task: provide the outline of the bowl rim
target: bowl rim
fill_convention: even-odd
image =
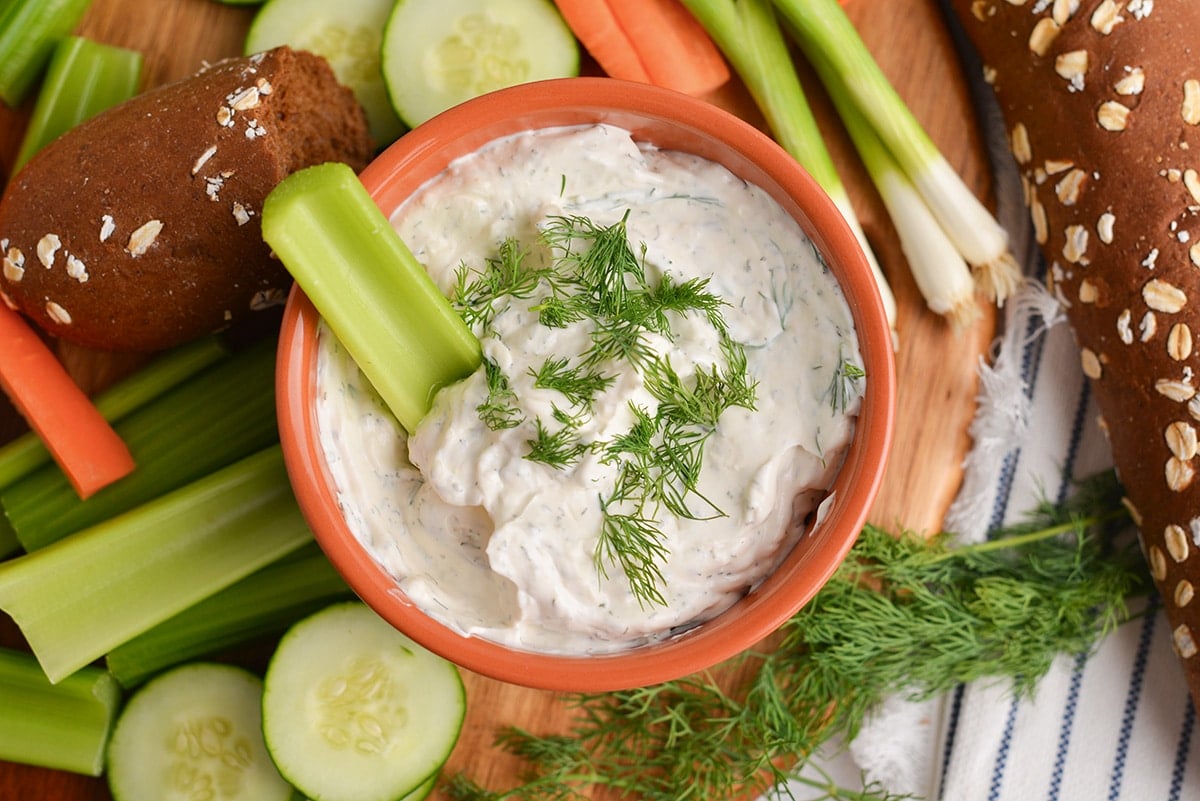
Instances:
[[[320,447],[313,405],[319,314],[298,286],[293,286],[285,307],[278,345],[276,395],[281,444],[287,470],[299,504],[322,550],[359,597],[413,641],[466,669],[505,682],[555,691],[598,692],[646,686],[688,675],[735,656],[773,633],[823,586],[849,552],[881,486],[894,429],[896,380],[892,334],[874,276],[860,245],[837,208],[806,171],[771,138],[746,121],[706,101],[653,86],[598,76],[538,81],[495,91],[458,105],[405,134],[381,154],[359,176],[387,217],[412,190],[447,165],[449,148],[464,154],[507,132],[586,121],[619,123],[658,145],[679,144],[697,135],[707,145],[686,149],[715,160],[770,192],[799,222],[841,284],[852,314],[868,378],[849,451],[836,477],[828,515],[804,538],[806,559],[787,557],[772,575],[722,614],[675,637],[621,651],[591,655],[562,655],[518,650],[481,637],[461,635],[429,616],[405,598],[395,582],[355,539],[343,520]],[[792,198],[808,198],[803,207]],[[548,116],[566,123],[547,123]]]

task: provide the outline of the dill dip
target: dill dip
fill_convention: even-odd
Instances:
[[[764,192],[705,159],[637,144],[627,131],[607,124],[533,130],[497,140],[448,166],[394,213],[393,224],[448,297],[463,297],[463,287],[496,261],[504,242],[515,245],[528,269],[553,268],[559,259],[545,232],[569,219],[604,227],[622,224],[649,286],[699,285],[719,300],[719,325],[704,310],[670,314],[671,330],[642,332],[643,364],[670,365],[671,376],[686,386],[702,377],[741,373],[753,390],[751,402],[729,405],[703,440],[701,469],[683,503],[692,514],[679,518],[652,500],[635,507],[613,488],[629,465],[611,457],[611,444],[663,410],[663,397],[636,360],[591,360],[603,381],[583,402],[540,384],[535,376],[556,358],[578,366],[597,345],[596,321],[544,322],[549,289],[499,299],[470,321],[490,367],[441,392],[413,436],[408,439],[333,335],[322,329],[318,361],[318,418],[323,446],[349,526],[413,603],[458,631],[533,651],[578,654],[610,652],[671,636],[721,612],[769,574],[817,515],[848,446],[865,381],[850,310],[836,282],[797,223]],[[607,524],[649,519],[661,558],[652,561],[653,595],[640,594],[618,560],[596,555]],[[571,458],[557,463],[530,458],[539,435],[570,429]],[[482,411],[495,403],[501,373],[504,424],[487,421]]]

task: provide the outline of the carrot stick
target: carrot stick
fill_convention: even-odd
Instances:
[[[33,430],[38,434],[81,498],[87,498],[103,487],[130,473],[136,467],[127,447],[75,382],[47,345],[17,313],[0,302],[0,386]]]
[[[638,52],[633,48],[608,4],[603,0],[555,0],[558,10],[581,43],[607,75],[614,78],[645,83],[652,82]]]
[[[698,96],[714,91],[730,79],[729,69],[722,55],[703,27],[678,0],[555,0],[560,12],[577,37],[605,72],[613,77],[650,83]]]

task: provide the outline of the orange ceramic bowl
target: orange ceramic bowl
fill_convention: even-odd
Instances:
[[[623,127],[640,139],[666,149],[686,151],[717,162],[771,194],[793,216],[815,244],[842,287],[852,313],[867,374],[865,394],[847,459],[837,476],[827,514],[794,548],[773,574],[724,613],[677,636],[621,652],[590,656],[562,656],[519,650],[476,637],[463,636],[423,613],[360,545],[344,521],[322,452],[314,408],[318,313],[301,291],[293,290],[285,310],[278,363],[277,388],[280,432],[288,471],[299,502],[319,544],[352,588],[386,620],[417,642],[466,669],[508,682],[546,689],[591,692],[643,686],[677,678],[711,666],[746,649],[773,632],[813,596],[842,561],[855,540],[880,484],[894,428],[895,384],[892,339],[880,297],[862,251],[834,205],[813,180],[775,142],[744,121],[708,103],[649,86],[599,78],[573,78],[522,85],[483,96],[449,110],[407,134],[378,157],[361,175],[363,183],[388,217],[410,195],[454,160],[497,138],[534,128],[603,122]]]

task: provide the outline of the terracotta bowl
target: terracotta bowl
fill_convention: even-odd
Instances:
[[[389,216],[409,195],[453,160],[499,137],[534,128],[602,122],[624,127],[642,141],[707,157],[767,191],[792,214],[820,250],[847,297],[857,330],[868,379],[855,435],[833,489],[835,495],[825,518],[800,540],[779,568],[753,591],[717,617],[671,639],[617,653],[592,656],[561,656],[518,650],[476,637],[464,637],[428,616],[406,599],[392,578],[362,548],[344,522],[321,450],[314,411],[317,313],[299,289],[291,293],[284,315],[277,378],[280,432],[288,470],[300,504],[322,548],[353,589],[386,620],[424,646],[467,669],[503,681],[540,688],[570,691],[603,691],[655,684],[710,667],[754,645],[779,627],[817,592],[844,558],[860,530],[880,484],[892,436],[895,402],[895,375],[891,334],[866,258],[834,205],[805,171],[770,138],[737,117],[707,103],[648,86],[600,78],[575,78],[528,84],[496,92],[455,107],[410,132],[384,152],[360,176],[381,209]]]

